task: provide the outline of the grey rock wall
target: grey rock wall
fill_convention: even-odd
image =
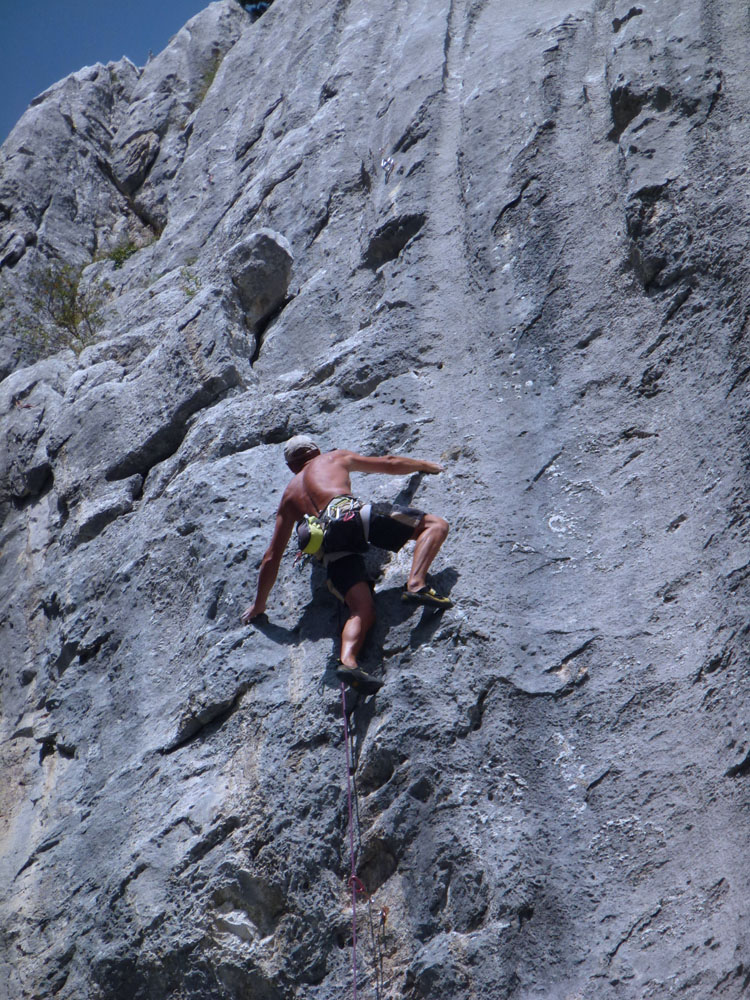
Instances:
[[[97,1000],[334,999],[353,993],[346,770],[339,692],[329,667],[340,616],[317,571],[283,565],[264,623],[240,626],[287,476],[279,443],[303,430],[326,446],[420,455],[446,464],[442,477],[360,479],[355,487],[370,499],[408,498],[452,522],[434,577],[457,603],[442,617],[402,606],[399,595],[410,557],[372,554],[379,616],[363,662],[387,682],[375,700],[354,708],[357,872],[371,897],[374,942],[364,899],[359,901],[359,995],[415,999],[742,998],[750,982],[748,946],[747,494],[747,12],[729,0],[562,2],[279,0],[255,23],[233,0],[220,0],[193,19],[145,69],[123,62],[84,69],[37,98],[0,150],[1,542],[0,996]],[[70,264],[103,299],[95,343],[42,358],[33,338],[35,276],[52,264]]]

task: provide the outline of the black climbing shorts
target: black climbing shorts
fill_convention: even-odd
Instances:
[[[328,579],[330,584],[334,589],[338,597],[343,600],[350,589],[358,583],[370,581],[365,565],[364,559],[361,554],[350,554],[339,557],[328,563],[327,568]]]
[[[415,529],[425,514],[419,509],[390,503],[371,504],[369,523],[369,543],[373,546],[391,551],[399,551],[412,537]],[[329,556],[326,561],[327,575],[332,586],[343,599],[350,588],[358,583],[370,581],[362,554],[352,553],[340,556]]]
[[[371,510],[368,541],[374,546],[392,551],[399,551],[412,537],[415,529],[423,517],[424,512],[416,508],[387,503],[372,503]]]

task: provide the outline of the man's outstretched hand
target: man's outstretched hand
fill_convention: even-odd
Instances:
[[[248,606],[241,616],[241,620],[244,624],[248,624],[256,618],[265,613],[265,606],[262,606],[255,602]]]

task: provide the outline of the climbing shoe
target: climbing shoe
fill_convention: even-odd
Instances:
[[[374,694],[382,687],[384,682],[376,678],[357,667],[348,667],[340,663],[336,670],[336,677],[345,684],[350,686],[356,691],[366,695]]]
[[[447,609],[452,607],[453,603],[450,598],[439,595],[432,587],[426,585],[416,592],[411,592],[405,587],[402,593],[402,601],[407,602],[412,602],[443,609]]]

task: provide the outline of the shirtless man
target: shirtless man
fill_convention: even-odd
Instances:
[[[281,560],[295,524],[306,514],[320,515],[335,498],[351,496],[350,472],[402,475],[418,472],[436,475],[444,470],[437,463],[397,456],[369,457],[341,449],[322,454],[314,441],[305,435],[299,435],[286,443],[283,454],[294,477],[285,489],[277,513],[271,542],[262,559],[255,600],[241,615],[245,625],[265,612],[267,599],[276,579]],[[409,540],[416,540],[411,571],[401,599],[442,608],[452,607],[452,601],[436,593],[426,582],[427,571],[448,533],[449,525],[443,518],[408,507],[380,504],[373,506],[369,519],[369,543],[396,552]],[[339,679],[367,691],[377,690],[383,684],[358,668],[357,658],[366,637],[375,620],[375,606],[362,554],[332,553],[325,557],[329,580],[348,606],[350,615],[342,630]]]

